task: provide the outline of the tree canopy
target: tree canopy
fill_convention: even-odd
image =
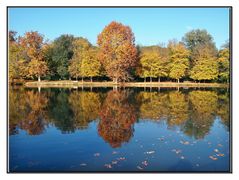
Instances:
[[[103,65],[105,69],[108,76],[116,82],[119,80],[128,80],[130,77],[130,69],[134,67],[136,63],[137,57],[137,49],[136,49],[134,41],[135,41],[134,35],[130,27],[117,22],[113,21],[103,29],[103,30],[98,36],[97,43],[99,46],[99,59]]]

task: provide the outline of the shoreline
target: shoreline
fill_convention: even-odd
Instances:
[[[67,81],[40,81],[42,82],[35,81],[23,83],[25,87],[43,87],[47,88],[56,87],[74,88],[81,87],[206,87],[225,88],[229,88],[230,86],[229,84],[217,83],[203,83],[183,82],[179,82],[181,83],[173,82],[128,82],[124,83],[104,82],[89,82],[73,81],[65,80]]]

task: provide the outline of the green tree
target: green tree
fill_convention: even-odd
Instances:
[[[99,45],[99,59],[103,65],[104,69],[105,69],[107,74],[113,81],[117,83],[119,79],[120,80],[127,80],[131,78],[131,76],[130,71],[135,67],[137,58],[137,49],[136,49],[134,41],[135,41],[134,35],[130,27],[117,22],[113,21],[103,29],[103,30],[98,36],[97,44]]]
[[[51,66],[53,73],[54,71],[55,77],[53,78],[58,78],[65,79],[69,78],[69,74],[68,69],[70,59],[72,59],[73,53],[73,46],[74,36],[72,35],[62,35],[53,41],[52,60],[52,66]]]
[[[170,42],[168,46],[169,50],[169,56],[170,60],[169,67],[169,77],[175,79],[177,79],[179,83],[179,80],[179,79],[186,76],[186,73],[189,67],[189,55],[190,53],[181,42],[177,43],[178,42]]]
[[[215,44],[213,41],[213,37],[204,29],[194,29],[196,30],[192,30],[186,33],[182,39],[188,49],[193,52],[195,47],[202,45],[207,45],[213,47],[215,49],[216,49]]]

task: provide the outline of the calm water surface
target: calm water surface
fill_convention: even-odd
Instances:
[[[63,89],[58,88],[52,89],[41,89],[40,93],[37,89],[10,88],[9,97],[9,168],[11,172],[36,172],[40,171],[49,172],[61,171],[72,172],[95,171],[163,171],[171,172],[180,171],[229,171],[230,158],[229,119],[229,91],[225,89],[160,89],[156,88],[146,89],[135,88],[115,90],[105,88]]]

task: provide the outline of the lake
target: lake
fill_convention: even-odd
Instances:
[[[191,88],[187,89],[181,88],[121,88],[117,89],[107,88],[80,88],[76,89],[58,88],[45,88],[40,90],[32,88],[9,87],[9,172],[16,172],[143,172],[214,172],[221,171],[230,172],[230,90],[221,88],[216,89],[208,88]]]

